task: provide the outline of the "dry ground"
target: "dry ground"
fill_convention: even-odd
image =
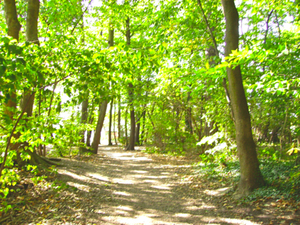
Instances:
[[[39,188],[28,189],[25,196],[16,196],[26,203],[19,210],[5,219],[1,224],[109,224],[113,225],[120,224],[128,225],[141,224],[155,224],[159,225],[176,224],[280,224],[300,224],[299,210],[292,208],[281,209],[267,200],[263,204],[250,206],[238,205],[230,200],[230,196],[223,196],[229,189],[217,184],[213,186],[218,189],[211,190],[211,185],[188,178],[191,170],[191,162],[174,158],[161,156],[152,157],[137,151],[127,152],[118,147],[107,147],[101,146],[98,155],[73,159],[62,159],[62,167],[58,167],[58,174],[54,177],[58,185],[61,180],[69,186],[55,192],[41,183]]]

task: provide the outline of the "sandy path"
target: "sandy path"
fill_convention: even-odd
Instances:
[[[100,147],[98,156],[93,156],[93,160],[86,161],[63,160],[64,167],[59,169],[59,179],[63,180],[70,186],[70,192],[63,191],[60,195],[63,207],[58,210],[56,217],[44,220],[46,224],[156,224],[164,225],[165,224],[258,224],[247,220],[235,219],[233,213],[228,211],[226,208],[221,209],[217,206],[210,203],[210,198],[206,195],[204,200],[202,197],[204,193],[198,190],[194,191],[190,189],[188,185],[182,185],[180,173],[190,166],[176,161],[163,162],[149,158],[145,155],[134,152],[127,152],[115,147]],[[71,188],[76,186],[76,190]]]

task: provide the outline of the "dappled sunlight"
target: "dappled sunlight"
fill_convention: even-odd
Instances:
[[[110,182],[110,178],[102,175],[100,174],[92,173],[88,173],[88,176],[90,176],[101,181]]]
[[[147,158],[149,157],[144,157],[136,156],[136,155],[132,153],[120,152],[106,152],[107,156],[114,159],[121,160],[138,161],[152,161],[152,159]]]
[[[151,188],[153,188],[163,190],[171,190],[171,188],[167,186],[163,185],[159,186],[158,185],[154,186],[151,186]]]
[[[158,181],[154,180],[143,180],[143,182],[148,183],[156,183]]]
[[[178,213],[173,216],[178,217],[187,218],[192,216],[192,215],[188,213]]]
[[[133,195],[127,192],[118,191],[114,191],[113,194],[116,195],[128,196],[132,196]]]
[[[112,179],[113,184],[114,183],[123,184],[134,184],[139,183],[137,181],[128,179],[116,178],[117,179]]]
[[[134,170],[130,172],[142,174],[150,173],[148,171],[140,170]]]
[[[89,192],[90,191],[90,187],[88,185],[84,185],[77,183],[71,182],[67,182],[68,185],[76,188],[82,191]]]
[[[203,192],[206,194],[212,196],[221,196],[226,194],[233,189],[231,188],[233,187],[223,187],[225,188],[221,188],[214,190],[208,190],[208,189]]]
[[[254,225],[259,224],[251,221],[255,217],[248,216],[256,213],[256,222],[259,217],[262,221],[269,220],[267,213],[259,215],[258,213],[248,209],[228,207],[228,202],[224,205],[221,198],[232,189],[231,187],[211,188],[216,186],[192,185],[193,179],[182,179],[184,173],[189,166],[181,165],[161,165],[160,162],[143,160],[139,161],[134,159],[141,156],[133,157],[131,152],[105,151],[105,154],[109,152],[116,158],[112,158],[107,155],[101,155],[98,161],[82,162],[66,160],[66,162],[73,162],[64,169],[59,169],[59,173],[68,179],[66,183],[71,187],[65,196],[67,200],[62,205],[62,209],[75,217],[76,224],[109,224],[116,225],[121,224],[128,225],[137,224],[146,225],[144,224],[180,225],[191,224]]]
[[[90,178],[86,176],[82,175],[79,175],[69,171],[65,170],[63,170],[59,169],[58,172],[60,174],[66,175],[71,177],[75,179],[81,180],[83,181],[90,180]]]
[[[239,219],[228,218],[220,217],[203,217],[202,220],[204,222],[206,222],[210,224],[213,224],[218,223],[216,224],[223,223],[233,224],[240,225],[258,225],[262,223],[259,223],[253,222],[249,220]]]

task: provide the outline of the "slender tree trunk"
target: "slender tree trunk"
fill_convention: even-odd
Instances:
[[[18,19],[18,13],[17,15],[15,0],[4,0],[4,10],[7,28],[7,35],[18,41],[19,41],[19,34],[21,27],[21,26]],[[8,116],[10,119],[12,123],[13,121],[14,115],[17,108],[17,98],[16,91],[17,90],[13,89],[8,92],[8,94],[10,97],[6,103],[4,105],[4,114]],[[13,143],[13,144],[8,141],[7,144],[7,148],[5,152],[3,163],[1,164],[0,171],[0,177],[2,171],[4,167],[6,158],[7,158],[8,150],[13,150],[17,151],[17,162],[21,161],[20,155],[18,151],[20,144],[18,143]],[[19,139],[19,134],[14,134],[11,136],[15,138],[15,139]]]
[[[116,116],[116,110],[115,110],[117,105],[115,104],[114,103],[113,118],[113,131],[115,143],[115,145],[118,145],[117,137],[116,132],[116,118],[117,114]]]
[[[89,96],[89,92],[88,90],[84,90],[87,92],[84,99],[81,104],[81,124],[84,125],[87,123],[88,117]],[[82,1],[80,0],[78,0],[78,4],[82,5],[81,6],[81,16],[82,14],[81,20],[81,24],[80,28],[82,33],[81,40],[82,45],[85,45],[84,26],[83,13],[84,15]],[[88,139],[88,133],[86,130],[82,130],[79,135],[82,135],[81,142],[83,145],[85,142],[85,134],[87,134],[87,138]],[[82,154],[86,149],[87,151],[86,146],[80,146],[79,153]],[[87,144],[88,140],[86,142]],[[85,82],[86,84],[86,81]]]
[[[88,97],[82,102],[81,107],[81,124],[85,124],[87,123],[88,115]],[[81,138],[81,142],[84,143],[85,143],[85,135],[86,131],[84,130],[82,130],[80,134],[82,136]],[[83,153],[86,149],[85,147],[81,146],[80,149],[80,153]]]
[[[92,144],[92,148],[94,153],[97,154],[98,150],[99,142],[100,144],[101,133],[105,117],[106,111],[107,106],[108,102],[107,100],[104,100],[99,108],[99,113],[97,125],[96,130],[94,135],[94,139]],[[112,28],[112,24],[110,23],[108,30],[109,35],[108,40],[108,46],[110,47],[114,45],[114,29]]]
[[[90,111],[88,120],[88,124],[92,124],[94,120],[94,114],[93,114],[95,107],[94,102],[92,102],[91,107],[89,111]],[[90,130],[88,131],[87,132],[86,146],[89,147],[92,145],[90,144],[92,131]]]
[[[28,0],[27,16],[26,27],[26,41],[31,42],[37,44],[39,44],[38,35],[38,20],[40,3],[39,0]],[[35,94],[31,91],[33,90],[26,90],[23,96],[23,97],[21,105],[22,110],[26,112],[28,117],[32,116]]]
[[[140,144],[140,127],[141,123],[140,125],[141,118],[140,117],[136,123],[136,128],[135,139],[135,143],[138,147]]]
[[[118,102],[118,143],[120,141],[121,133],[121,101],[119,97]]]
[[[128,110],[126,107],[125,116],[125,127],[124,125],[125,129],[125,146],[129,145],[128,144],[128,127],[127,129],[128,121]]]
[[[21,28],[21,24],[19,22],[17,13],[16,8],[15,0],[4,0],[4,9],[6,22],[7,28],[7,35],[10,36],[18,41],[19,41],[19,33]],[[4,109],[5,109],[4,113],[10,117],[12,119],[14,114],[13,110],[17,108],[16,96],[16,92],[17,91],[13,90],[8,94],[10,95],[10,99],[8,101],[5,105]]]
[[[145,129],[146,115],[146,109],[143,110],[145,111],[143,111],[141,119],[142,119],[142,129],[140,141],[140,144],[143,145],[145,141]],[[143,107],[146,108],[146,106]]]
[[[135,144],[135,113],[133,107],[131,107],[130,114],[131,127],[130,134],[129,142],[127,147],[126,150],[134,150]]]
[[[128,84],[129,94],[129,98],[130,116],[130,121],[131,125],[130,136],[129,142],[126,148],[126,150],[134,150],[135,144],[135,126],[136,128],[135,121],[135,113],[133,104],[134,96],[134,87],[132,83],[130,83]],[[129,16],[126,21],[126,41],[128,46],[130,45],[131,39],[130,25],[130,21]]]
[[[99,107],[99,113],[97,125],[92,145],[93,153],[96,154],[97,154],[98,150],[99,142],[100,144],[101,133],[105,117],[107,105],[107,100],[104,100]]]
[[[187,132],[188,132],[192,135],[193,134],[192,119],[192,108],[189,106],[188,106],[187,107],[185,111],[185,126],[186,126],[185,128]],[[190,105],[189,104],[189,102],[191,98],[190,93],[189,91],[187,98],[187,105]]]
[[[113,105],[113,98],[110,103],[110,107],[109,122],[109,131],[108,136],[109,140],[108,141],[108,145],[110,146],[114,145],[112,143],[112,123],[113,117],[112,119]]]
[[[19,34],[21,27],[21,25],[18,20],[18,16],[17,14],[15,0],[4,0],[4,6],[5,16],[7,27],[7,34],[18,41],[19,41]]]
[[[240,164],[241,176],[237,191],[237,197],[248,195],[251,191],[264,185],[265,183],[259,167],[259,162],[257,156],[255,143],[254,143],[252,134],[250,117],[242,81],[240,66],[236,66],[235,68],[229,67],[227,69],[227,75],[229,83],[229,94],[231,98],[235,119],[236,138],[238,153]],[[235,5],[234,0],[222,0],[226,23],[225,52],[225,56],[229,56],[232,51],[238,49],[239,35],[238,28],[239,30],[239,16]]]

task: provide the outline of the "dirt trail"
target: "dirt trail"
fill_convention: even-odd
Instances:
[[[65,182],[70,186],[54,194],[50,194],[41,197],[41,205],[35,205],[21,215],[20,218],[28,218],[19,222],[17,218],[11,224],[110,224],[122,224],[126,225],[141,224],[157,224],[161,225],[176,224],[261,224],[252,221],[258,221],[257,217],[253,220],[253,210],[239,208],[235,209],[226,207],[223,203],[218,204],[218,197],[209,194],[205,187],[193,189],[188,185],[189,181],[182,180],[182,176],[189,168],[189,164],[179,160],[159,160],[159,158],[151,158],[144,154],[136,152],[128,152],[116,147],[100,147],[98,156],[84,157],[79,160],[73,160],[63,159],[62,163],[63,167],[58,168],[58,174],[57,179]],[[264,220],[269,218],[260,218]]]

